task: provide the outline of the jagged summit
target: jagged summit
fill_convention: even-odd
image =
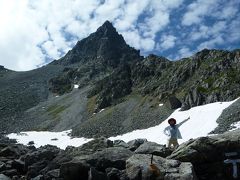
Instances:
[[[99,33],[103,33],[104,36],[107,36],[111,34],[115,34],[114,33],[118,35],[118,33],[116,29],[110,21],[105,21],[103,25],[98,28],[97,31]]]
[[[87,37],[77,42],[71,51],[70,51],[62,58],[57,63],[65,65],[73,64],[78,63],[95,62],[99,63],[100,62],[107,66],[116,67],[120,62],[125,61],[133,61],[141,58],[140,52],[131,47],[127,45],[122,35],[120,35],[110,22],[106,21],[103,25],[98,28],[97,31],[91,34]]]

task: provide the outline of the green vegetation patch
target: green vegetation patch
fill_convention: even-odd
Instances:
[[[53,116],[55,119],[57,117],[59,113],[63,112],[66,108],[65,106],[53,105],[51,107],[50,105],[47,109],[47,113],[48,111],[49,115]]]
[[[87,110],[90,114],[94,113],[95,107],[96,107],[97,99],[97,95],[94,96],[88,99],[87,106]]]

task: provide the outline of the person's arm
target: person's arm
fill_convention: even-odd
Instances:
[[[169,132],[168,129],[170,128],[166,127],[163,132],[166,136],[169,136]]]
[[[177,125],[179,127],[191,118],[189,116],[188,118],[184,120]]]

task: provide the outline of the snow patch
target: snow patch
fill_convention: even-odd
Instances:
[[[74,84],[74,88],[77,89],[79,88],[79,85],[78,84]]]
[[[190,120],[186,121],[179,129],[182,135],[183,139],[179,140],[179,144],[193,138],[197,138],[203,136],[207,136],[209,132],[215,129],[218,125],[216,121],[221,114],[224,109],[228,107],[238,99],[230,102],[218,102],[200,106],[192,108],[186,111],[181,111],[178,109],[171,114],[167,119],[157,126],[146,129],[141,130],[137,130],[121,135],[114,137],[108,138],[111,140],[115,140],[120,139],[126,142],[139,138],[144,138],[150,141],[155,142],[161,144],[166,144],[167,138],[163,132],[164,128],[168,126],[167,120],[172,117],[176,119],[178,124],[190,116]],[[58,132],[38,131],[40,132],[34,131],[25,132],[17,133],[13,133],[6,136],[12,139],[16,139],[18,143],[26,145],[31,141],[34,141],[34,146],[38,147],[43,146],[48,144],[55,145],[64,150],[68,146],[73,146],[77,147],[88,142],[93,139],[79,138],[73,138],[70,136],[71,130],[67,130],[69,131]],[[235,128],[240,128],[240,122],[234,124]],[[100,112],[101,112],[105,109],[101,109]]]
[[[12,133],[6,136],[9,137],[11,139],[16,139],[18,143],[20,143],[26,145],[31,141],[34,141],[34,146],[38,148],[38,147],[43,146],[49,144],[54,145],[62,149],[64,149],[68,146],[72,146],[77,147],[88,142],[93,139],[79,138],[73,138],[70,136],[69,135],[71,132],[71,130],[67,130],[67,131],[58,132],[38,131],[33,131],[17,133]]]
[[[98,112],[100,113],[106,109],[102,109]]]
[[[235,129],[240,129],[240,121],[236,122],[230,125],[230,127],[233,128],[229,131],[237,130]]]
[[[165,104],[159,104],[159,107],[163,106]]]
[[[127,142],[139,138],[144,138],[150,141],[155,142],[161,144],[166,144],[168,137],[164,135],[163,130],[169,125],[167,120],[170,118],[175,118],[177,121],[177,123],[180,123],[189,117],[190,117],[190,120],[186,121],[183,125],[179,127],[181,133],[183,138],[179,140],[179,143],[182,143],[192,138],[196,138],[208,135],[211,131],[215,129],[218,125],[216,121],[221,114],[223,110],[229,106],[237,100],[229,102],[218,102],[200,106],[192,108],[186,111],[180,111],[180,109],[175,110],[167,119],[157,126],[146,129],[140,130],[136,130],[132,132],[121,135],[115,137],[111,137],[110,140],[115,140],[119,139]]]

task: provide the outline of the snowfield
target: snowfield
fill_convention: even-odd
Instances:
[[[200,106],[192,108],[186,111],[180,111],[180,109],[175,110],[167,119],[160,124],[156,126],[147,129],[137,130],[121,135],[114,137],[108,138],[111,140],[115,140],[120,139],[126,142],[135,139],[140,138],[144,138],[150,141],[155,142],[161,144],[166,144],[167,138],[163,132],[164,128],[168,126],[167,120],[170,118],[175,118],[177,121],[177,123],[180,123],[189,117],[191,118],[181,125],[179,129],[183,138],[179,140],[179,143],[185,142],[192,138],[195,138],[205,136],[217,127],[217,123],[216,121],[221,114],[224,109],[228,107],[238,99],[230,102],[218,102]],[[48,144],[55,145],[64,150],[68,146],[73,146],[77,147],[93,139],[79,138],[73,138],[69,136],[71,130],[59,132],[53,132],[43,131],[39,132],[33,131],[18,133],[19,134],[14,133],[7,135],[9,138],[18,140],[17,142],[27,145],[30,141],[34,141],[36,148]],[[235,129],[240,128],[239,122],[238,124],[234,124]],[[158,108],[162,108],[161,106]]]
[[[33,131],[17,133],[12,133],[7,136],[12,139],[16,139],[17,141],[18,142],[25,145],[28,145],[29,141],[34,141],[34,146],[38,148],[38,147],[43,146],[49,144],[57,146],[62,149],[64,149],[68,146],[72,146],[77,147],[88,142],[89,141],[93,139],[79,138],[73,138],[69,135],[71,132],[71,130],[67,130],[69,131],[56,132],[40,131]]]

